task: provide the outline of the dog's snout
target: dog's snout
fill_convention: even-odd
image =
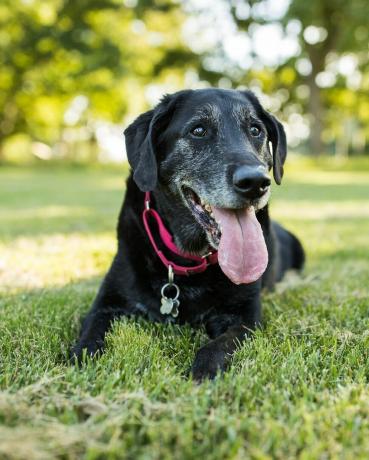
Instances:
[[[253,199],[261,197],[267,190],[271,183],[270,177],[264,169],[260,167],[251,166],[247,165],[243,165],[238,167],[234,172],[233,177],[233,185],[236,191],[240,194],[246,198]]]

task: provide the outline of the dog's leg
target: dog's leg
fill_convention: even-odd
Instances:
[[[197,353],[192,368],[193,379],[199,382],[207,378],[213,379],[218,373],[226,370],[230,363],[233,354],[246,338],[248,338],[252,335],[252,331],[256,329],[260,324],[260,299],[257,297],[251,306],[252,315],[247,317],[244,315],[229,315],[231,323],[226,328],[222,330],[217,327],[215,329],[216,332],[210,335],[215,338],[200,349]],[[249,307],[247,310],[250,311]]]
[[[276,281],[281,281],[284,275],[287,271],[292,269],[300,272],[303,268],[305,260],[305,253],[300,241],[298,240],[296,236],[287,230],[276,222],[272,222],[272,226],[277,239],[277,248],[278,254],[276,254],[278,258],[278,270],[276,274]]]
[[[76,360],[80,364],[83,360],[84,353],[88,356],[94,356],[103,350],[105,336],[115,319],[128,314],[125,307],[125,302],[106,280],[105,280],[88,314],[84,320],[82,326],[79,339],[71,351],[70,358],[73,364]]]

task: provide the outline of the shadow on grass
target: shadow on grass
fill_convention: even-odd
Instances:
[[[13,237],[38,235],[78,231],[107,231],[115,228],[120,207],[123,200],[125,188],[125,173],[88,171],[88,174],[83,171],[56,171],[52,170],[44,171],[35,170],[27,171],[10,170],[10,172],[0,170],[1,175],[0,186],[0,237],[8,240]]]
[[[50,208],[34,207],[35,215],[32,216],[32,209],[27,209],[28,215],[22,215],[22,212],[14,211],[14,215],[9,217],[3,216],[1,218],[0,238],[9,241],[21,237],[36,237],[48,235],[79,233],[90,234],[95,233],[114,232],[117,224],[119,209],[119,204],[111,209],[107,208],[102,212],[101,207],[91,208],[93,207],[69,207],[66,211],[65,207],[61,212],[57,212],[58,215],[48,215]],[[43,213],[43,217],[39,217]]]

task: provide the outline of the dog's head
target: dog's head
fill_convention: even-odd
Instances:
[[[280,185],[283,174],[283,165],[286,155],[286,137],[282,125],[270,114],[264,110],[253,93],[249,91],[206,89],[205,90],[185,91],[166,96],[156,108],[138,117],[125,131],[127,153],[134,175],[134,179],[141,191],[151,191],[157,188],[166,189],[171,196],[181,200],[206,233],[209,243],[215,248],[219,243],[220,232],[212,211],[216,208],[236,210],[248,208],[252,206],[257,210],[266,206],[269,197],[271,181],[268,173],[272,170],[276,183]]]

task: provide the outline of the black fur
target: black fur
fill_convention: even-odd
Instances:
[[[139,315],[153,321],[187,323],[196,326],[204,325],[211,341],[198,351],[192,370],[195,379],[211,378],[226,368],[235,349],[261,322],[260,294],[263,286],[271,288],[289,268],[301,269],[304,262],[304,253],[299,240],[281,226],[270,221],[267,204],[260,200],[248,200],[236,194],[231,183],[232,171],[239,165],[260,165],[267,170],[273,169],[275,181],[281,183],[286,152],[286,139],[282,125],[271,115],[266,112],[252,93],[226,90],[208,89],[195,91],[184,91],[165,97],[156,108],[142,115],[125,131],[127,152],[133,172],[127,182],[127,191],[118,222],[118,251],[106,276],[91,310],[84,321],[79,340],[72,351],[72,356],[81,362],[84,349],[90,356],[103,349],[105,335],[114,319],[129,315]],[[178,246],[184,251],[200,255],[206,253],[213,242],[203,227],[196,221],[183,195],[183,185],[189,186],[210,204],[226,208],[238,208],[253,205],[258,208],[257,217],[262,227],[269,254],[268,267],[262,278],[248,285],[234,285],[223,273],[218,265],[212,265],[203,273],[190,276],[177,276],[174,281],[180,286],[180,302],[179,315],[176,319],[160,314],[160,291],[168,276],[167,271],[153,250],[143,226],[144,191],[152,190],[152,205],[160,214]],[[192,134],[193,127],[200,124],[206,127],[205,138],[195,138]],[[250,127],[253,123],[260,127],[261,133],[257,139],[250,136]],[[170,254],[169,258],[183,266],[187,261]],[[269,150],[269,141],[272,145],[273,155]]]

